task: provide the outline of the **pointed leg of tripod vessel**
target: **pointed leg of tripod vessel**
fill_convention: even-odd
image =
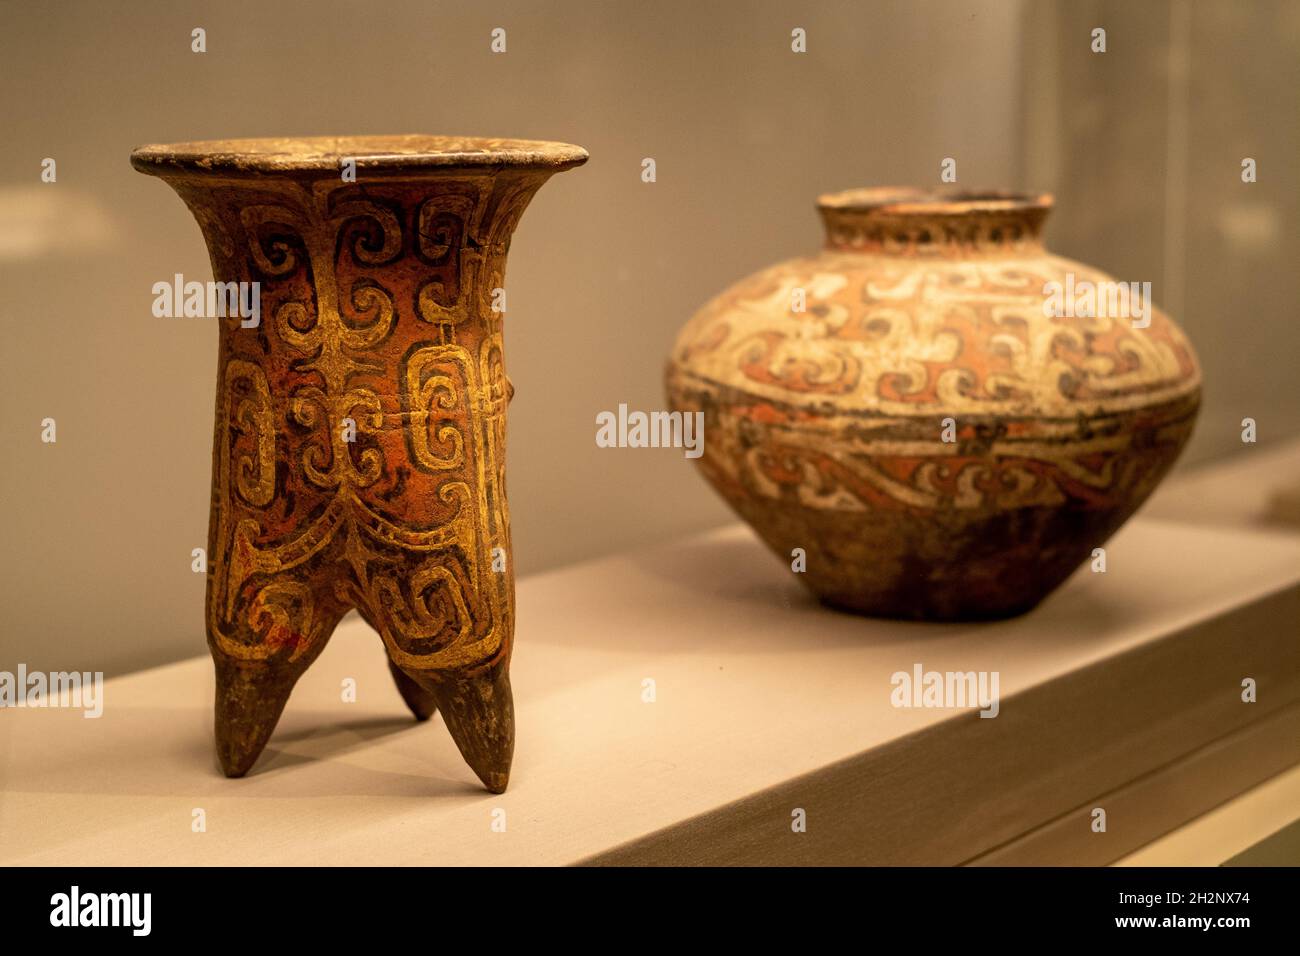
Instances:
[[[433,686],[433,692],[445,722],[463,757],[491,793],[503,793],[507,787],[514,748],[514,719],[511,687],[506,667],[501,665],[479,676],[441,682]]]

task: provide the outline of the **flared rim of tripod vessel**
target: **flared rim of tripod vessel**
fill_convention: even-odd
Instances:
[[[342,165],[352,161],[358,170],[398,174],[443,167],[526,167],[558,171],[580,165],[588,160],[588,152],[580,146],[557,142],[514,139],[407,134],[325,137],[256,138],[153,144],[138,147],[131,152],[131,166],[143,173],[164,176],[171,174],[213,174],[240,177],[291,176],[337,176]]]

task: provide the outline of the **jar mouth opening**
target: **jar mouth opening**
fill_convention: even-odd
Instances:
[[[818,208],[825,212],[837,212],[890,215],[934,215],[947,216],[988,213],[1027,212],[1035,211],[1044,213],[1052,208],[1054,201],[1050,194],[1024,193],[1000,190],[942,190],[905,187],[869,187],[824,194],[818,198]]]

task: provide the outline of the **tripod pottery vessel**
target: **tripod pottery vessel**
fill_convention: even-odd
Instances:
[[[244,283],[255,309],[220,318],[206,609],[207,640],[216,666],[216,741],[220,765],[230,777],[246,774],[267,743],[296,681],[319,655],[339,620],[354,607],[383,639],[398,692],[421,721],[439,711],[467,763],[492,793],[506,789],[514,745],[514,720],[508,671],[514,626],[514,585],[504,467],[506,411],[512,390],[505,373],[499,299],[511,236],[531,197],[552,174],[584,163],[588,154],[574,145],[516,140],[393,136],[225,141],[141,147],[130,156],[135,169],[162,178],[181,196],[202,229],[217,282]]]
[[[1096,269],[1049,253],[1040,239],[1052,198],[998,193],[938,195],[911,189],[862,189],[820,198],[827,239],[821,253],[773,265],[738,283],[705,305],[680,332],[667,366],[667,391],[674,410],[704,413],[703,474],[787,565],[826,603],[865,614],[934,620],[1002,617],[1028,611],[1088,559],[1152,492],[1188,441],[1199,405],[1200,373],[1192,348],[1176,324],[1150,305],[1149,286],[1122,284]]]

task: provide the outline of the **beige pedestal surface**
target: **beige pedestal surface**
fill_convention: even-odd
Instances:
[[[1268,529],[1300,535],[1300,439],[1258,446],[1245,446],[1239,454],[1179,473],[1157,490],[1142,512],[1145,517],[1189,522],[1200,525],[1231,526],[1243,529]]]
[[[207,656],[107,681],[99,720],[70,709],[14,709],[0,713],[0,864],[357,864],[816,863],[1110,862],[1300,760],[1300,539],[1138,518],[1109,543],[1105,574],[1083,568],[1040,608],[1016,620],[975,625],[931,625],[872,620],[825,609],[810,600],[787,567],[740,525],[646,552],[594,561],[521,580],[514,681],[519,729],[514,775],[504,796],[482,792],[438,719],[422,725],[411,720],[389,679],[379,638],[358,620],[347,620],[296,689],[271,743],[249,778],[228,781],[215,768],[212,750],[212,672]],[[981,719],[972,708],[896,708],[891,675],[924,671],[998,671],[999,716]],[[1245,678],[1257,681],[1258,702],[1240,699]],[[1091,830],[1096,806],[1107,809],[1106,833]],[[802,810],[807,832],[791,827]]]

